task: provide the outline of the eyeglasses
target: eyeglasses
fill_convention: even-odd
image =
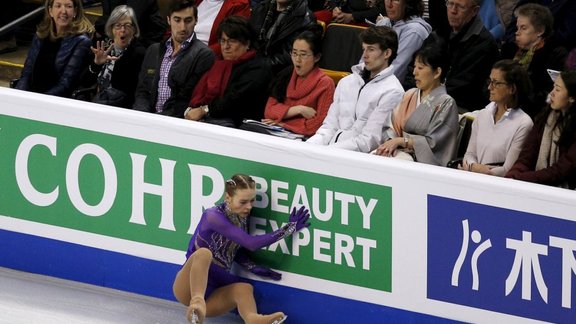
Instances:
[[[313,56],[313,54],[309,53],[299,53],[295,51],[292,51],[291,53],[291,57],[295,59],[304,59]]]
[[[500,81],[488,79],[486,82],[487,86],[490,87],[498,88],[504,85],[509,85],[507,84],[509,83]]]
[[[458,4],[457,5],[454,1],[446,0],[445,3],[446,7],[449,9],[455,9],[458,11],[465,11],[469,9],[470,7],[464,5]]]
[[[126,23],[124,24],[118,23],[112,25],[115,30],[121,30],[123,28],[127,30],[133,28],[133,24],[131,23]]]
[[[220,45],[223,46],[228,45],[226,44],[233,46],[239,44],[240,42],[239,40],[231,38],[225,38],[227,39],[221,38],[219,40]]]

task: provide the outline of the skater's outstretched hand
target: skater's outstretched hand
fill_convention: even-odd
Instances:
[[[305,227],[309,227],[310,223],[308,222],[310,215],[309,210],[304,207],[306,206],[302,206],[297,211],[295,207],[294,206],[289,218],[289,222],[293,222],[296,223],[296,227],[295,231],[299,231]]]
[[[278,272],[274,271],[269,268],[262,266],[255,266],[249,270],[251,271],[251,272],[259,276],[264,277],[268,277],[274,280],[280,280],[282,276],[282,274]]]

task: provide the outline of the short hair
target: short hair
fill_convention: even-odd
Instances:
[[[225,191],[231,198],[235,195],[237,190],[248,189],[255,189],[255,182],[251,176],[244,174],[234,174],[230,179],[226,180],[225,185]]]
[[[527,71],[520,63],[510,59],[506,59],[495,62],[492,68],[501,71],[504,77],[505,82],[510,86],[514,86],[516,90],[511,103],[513,109],[522,108],[527,108],[531,103],[532,84]]]
[[[189,8],[193,8],[193,16],[196,21],[198,20],[198,11],[194,1],[188,0],[172,0],[169,5],[168,8],[168,17],[169,17],[175,12],[183,10]]]
[[[360,33],[359,37],[362,43],[369,44],[378,44],[382,51],[389,49],[392,51],[392,54],[387,62],[391,63],[396,58],[398,47],[398,37],[395,31],[391,27],[383,26],[371,26]]]
[[[139,38],[140,34],[140,30],[139,27],[134,10],[130,7],[125,5],[119,5],[112,11],[105,25],[105,31],[106,35],[110,38],[114,38],[113,30],[113,26],[121,20],[127,17],[130,18],[131,22],[133,26],[134,36]]]
[[[522,16],[527,17],[536,30],[544,32],[541,37],[545,39],[548,38],[552,35],[553,31],[554,18],[549,8],[545,6],[539,4],[533,3],[528,3],[518,7],[514,12],[515,17]]]
[[[256,37],[256,33],[247,18],[240,16],[229,16],[223,20],[218,27],[217,33],[219,40],[224,32],[229,38],[240,41],[243,45],[249,45],[254,48],[257,44]]]
[[[450,63],[445,47],[434,44],[424,46],[416,51],[414,55],[415,60],[419,60],[426,65],[430,65],[433,70],[440,68],[441,70],[440,81],[444,82],[449,69]]]

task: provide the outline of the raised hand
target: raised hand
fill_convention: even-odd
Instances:
[[[305,227],[311,226],[309,222],[308,222],[310,215],[309,211],[304,205],[297,210],[294,206],[289,218],[289,222],[297,224],[296,225],[295,231],[298,231]]]
[[[94,63],[98,65],[102,65],[103,64],[108,60],[115,60],[118,58],[109,55],[113,47],[113,43],[107,47],[106,48],[107,42],[103,41],[97,41],[96,43],[96,47],[91,47],[91,49],[94,55]]]

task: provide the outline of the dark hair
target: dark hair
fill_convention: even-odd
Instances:
[[[492,68],[500,71],[503,73],[505,82],[510,86],[514,86],[516,90],[511,103],[508,104],[514,109],[521,108],[525,108],[525,109],[531,105],[532,84],[529,77],[527,70],[519,63],[510,59],[496,61]]]
[[[249,22],[245,17],[239,16],[229,16],[223,20],[218,27],[217,32],[219,40],[222,36],[222,34],[226,34],[230,39],[234,39],[239,41],[245,45],[249,45],[254,48],[257,44],[256,37],[256,33]]]
[[[385,26],[371,26],[360,33],[359,37],[362,43],[369,44],[378,44],[381,50],[383,51],[387,49],[391,49],[392,53],[388,61],[389,63],[394,61],[396,57],[398,48],[398,37],[396,33],[392,28]]]
[[[237,190],[248,189],[255,189],[255,182],[249,175],[243,174],[234,174],[230,179],[226,180],[225,185],[225,191],[230,197],[234,196]]]
[[[198,11],[194,1],[188,0],[172,0],[169,5],[168,8],[168,17],[169,17],[175,12],[176,12],[189,8],[193,8],[193,15],[195,20],[197,21],[198,19]]]
[[[542,38],[544,39],[548,38],[552,35],[553,31],[554,18],[549,8],[539,4],[533,3],[528,3],[518,7],[514,12],[516,17],[520,16],[524,16],[528,18],[533,26],[538,31],[543,30]]]
[[[302,40],[306,42],[309,46],[315,56],[323,54],[322,53],[322,36],[312,31],[305,31],[301,33],[294,39],[294,43],[297,40]]]
[[[567,147],[573,143],[576,139],[576,103],[572,103],[563,118],[559,119],[554,127],[558,127],[561,134],[557,144],[561,147]],[[569,96],[576,99],[576,71],[575,69],[563,71],[557,78],[562,78]],[[544,110],[542,110],[535,119],[535,127],[543,128],[546,125],[548,116],[553,111],[549,103]]]
[[[440,81],[444,83],[449,67],[449,61],[448,56],[446,52],[445,47],[432,44],[423,47],[416,51],[414,55],[415,61],[419,60],[426,65],[431,66],[433,70],[440,68],[441,70]]]
[[[423,0],[405,0],[405,8],[403,20],[408,20],[410,17],[415,16],[422,17],[424,12],[424,4]]]

